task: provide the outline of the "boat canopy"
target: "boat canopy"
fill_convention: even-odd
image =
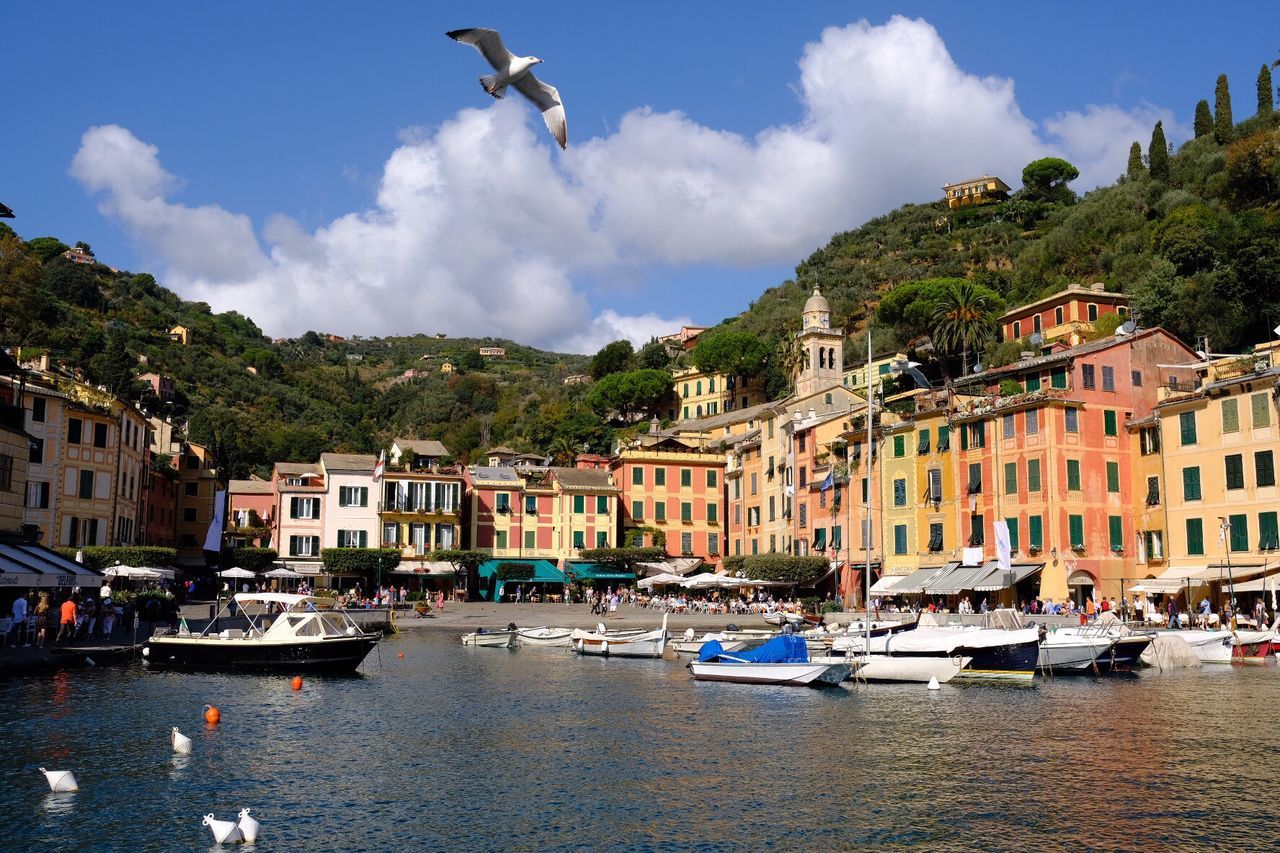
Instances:
[[[233,598],[236,603],[240,605],[247,603],[273,603],[285,605],[286,609],[291,609],[302,603],[308,604],[317,609],[329,609],[337,606],[337,602],[333,599],[306,595],[275,592],[246,592],[234,594]]]
[[[808,663],[809,659],[806,641],[803,637],[796,635],[783,635],[773,638],[755,649],[730,653],[725,652],[720,642],[716,640],[709,641],[701,646],[698,662],[749,663],[753,664],[776,663]]]

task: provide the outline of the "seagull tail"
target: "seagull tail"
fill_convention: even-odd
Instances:
[[[498,79],[496,75],[484,75],[479,78],[480,83],[486,92],[492,96],[499,99],[503,98],[505,94],[506,86],[497,86]]]

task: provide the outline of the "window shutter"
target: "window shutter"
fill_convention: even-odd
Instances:
[[[1118,493],[1120,490],[1120,484],[1119,463],[1108,461],[1106,465],[1107,491],[1110,493]]]
[[[1017,483],[1017,466],[1016,462],[1010,462],[1004,464],[1005,493],[1008,495],[1016,494],[1018,490]]]
[[[1117,421],[1117,413],[1113,410],[1104,410],[1104,434],[1107,436],[1118,436]]]
[[[1251,398],[1252,420],[1252,424],[1253,428],[1266,427],[1270,425],[1270,420],[1267,393],[1253,394]]]
[[[1188,555],[1204,555],[1203,521],[1200,518],[1188,518],[1186,521],[1187,543],[1187,549]]]
[[[1274,550],[1280,547],[1280,525],[1278,525],[1278,515],[1275,511],[1259,513],[1259,550]]]
[[[1248,525],[1247,516],[1243,514],[1229,516],[1230,532],[1230,551],[1247,551],[1249,547],[1248,542]]]
[[[1195,444],[1197,440],[1196,424],[1194,412],[1185,412],[1180,414],[1180,432],[1181,444],[1185,446]]]
[[[293,518],[299,518],[299,498],[295,496],[290,498],[291,516]]]
[[[1225,456],[1225,470],[1226,488],[1230,490],[1244,489],[1243,461],[1242,454],[1233,454]]]
[[[1254,453],[1256,487],[1275,486],[1275,479],[1273,455],[1272,451],[1268,450]]]
[[[1011,552],[1016,552],[1020,551],[1018,520],[1017,518],[1007,518],[1006,522],[1009,538]]]
[[[906,479],[895,479],[893,483],[894,495],[894,506],[901,507],[906,506]]]
[[[1028,517],[1029,539],[1029,545],[1038,548],[1043,547],[1043,542],[1042,517],[1039,515],[1033,515]]]
[[[1240,427],[1238,409],[1238,402],[1235,398],[1221,400],[1221,406],[1222,428],[1224,432],[1238,432]]]
[[[1077,491],[1081,490],[1080,464],[1079,460],[1067,460],[1067,488],[1071,491]]]
[[[1183,468],[1184,500],[1201,500],[1200,473],[1198,466]]]
[[[1069,515],[1069,533],[1071,548],[1078,549],[1084,547],[1083,524],[1083,517],[1080,515]]]
[[[1027,483],[1029,492],[1039,492],[1041,489],[1041,476],[1040,461],[1037,459],[1031,459],[1027,461]]]
[[[1119,516],[1109,516],[1109,529],[1110,547],[1112,551],[1119,551],[1123,549],[1123,531],[1122,518]]]

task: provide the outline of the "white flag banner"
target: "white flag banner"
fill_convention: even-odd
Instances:
[[[213,518],[208,529],[203,550],[217,552],[221,551],[225,512],[225,506],[227,491],[218,489],[215,496]]]
[[[385,448],[380,453],[379,457],[373,472],[372,481],[376,483],[382,479],[385,469]]]
[[[985,553],[983,547],[966,547],[962,549],[962,565],[967,566],[978,566],[982,565],[985,559]]]
[[[1220,524],[1220,533],[1218,542],[1219,546],[1223,546],[1226,541],[1227,533],[1229,529],[1229,522],[1224,520]]]
[[[1006,521],[997,519],[992,521],[996,547],[996,556],[1000,569],[1004,571],[1011,571],[1011,544],[1008,526]]]

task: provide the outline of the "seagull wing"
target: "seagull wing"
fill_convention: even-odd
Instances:
[[[513,83],[515,88],[524,95],[540,109],[547,127],[562,149],[567,148],[567,126],[564,108],[557,89],[553,86],[537,79],[532,73],[527,73]]]
[[[484,28],[469,28],[446,32],[447,36],[461,43],[472,45],[479,51],[495,70],[504,71],[515,57],[503,44],[500,34],[495,30]]]

